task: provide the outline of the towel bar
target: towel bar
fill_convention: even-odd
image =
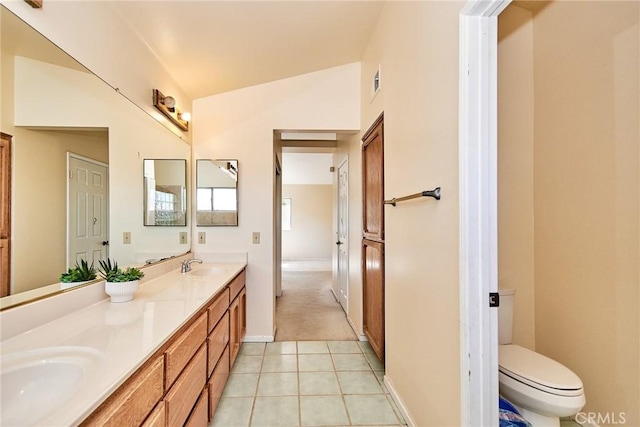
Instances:
[[[436,200],[440,200],[441,196],[441,188],[437,186],[434,190],[422,191],[422,192],[398,198],[394,198],[390,200],[385,200],[383,204],[389,204],[395,207],[396,203],[421,197],[432,197],[436,199]]]

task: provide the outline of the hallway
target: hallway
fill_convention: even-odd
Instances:
[[[368,426],[372,425],[401,426],[406,425],[383,383],[384,369],[367,342],[351,341],[287,341],[268,343],[244,343],[230,376],[210,427],[269,426]]]
[[[316,271],[312,268],[301,266],[301,262],[283,269],[282,276],[283,295],[276,300],[276,341],[339,340],[357,340],[356,336],[348,322],[344,311],[333,295],[331,288],[331,271]]]

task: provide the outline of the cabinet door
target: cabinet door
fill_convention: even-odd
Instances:
[[[210,333],[227,311],[229,305],[230,299],[229,295],[231,295],[228,288],[223,291],[220,294],[210,305],[207,310],[208,314],[208,332]]]
[[[227,346],[223,354],[219,360],[209,381],[209,419],[213,418],[216,409],[229,376],[230,367],[229,350],[229,346]]]
[[[240,302],[238,297],[231,302],[229,310],[230,318],[230,335],[229,339],[230,361],[230,365],[232,368],[236,358],[239,351],[240,343],[239,327],[240,321]]]
[[[164,402],[160,402],[154,410],[145,421],[141,427],[165,427],[166,421],[166,416]]]
[[[81,425],[85,426],[139,426],[145,419],[163,396],[163,360],[161,356],[143,368],[118,390],[97,410]]]
[[[208,423],[208,405],[209,401],[208,394],[208,390],[206,387],[202,392],[198,401],[184,427],[206,427]]]
[[[240,293],[238,299],[239,297],[239,340],[241,344],[246,334],[246,287],[244,287]]]
[[[205,313],[199,317],[165,352],[166,376],[165,386],[167,390],[171,386],[188,362],[204,342],[207,336],[207,317]]]
[[[364,332],[372,348],[380,360],[384,362],[384,336],[385,332],[384,319],[384,296],[385,292],[384,287],[384,244],[378,242],[363,240],[363,326]]]
[[[363,238],[382,242],[384,238],[384,168],[383,145],[383,123],[381,117],[369,130],[363,138],[362,155],[363,191]]]
[[[167,410],[167,418],[168,426],[182,426],[187,419],[198,399],[206,383],[206,345],[202,345],[200,349],[171,388],[165,397],[165,403]]]
[[[229,331],[230,333],[229,324],[229,314],[226,313],[211,333],[207,339],[208,351],[208,367],[207,372],[209,377],[211,375],[222,354],[227,346],[229,339]]]

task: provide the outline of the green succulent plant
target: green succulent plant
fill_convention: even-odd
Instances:
[[[99,261],[99,274],[108,282],[127,282],[140,279],[145,276],[142,271],[134,267],[129,267],[123,270],[124,269],[119,268],[117,262],[108,259]]]
[[[60,276],[60,281],[64,283],[79,282],[93,280],[97,277],[96,273],[97,273],[93,263],[90,266],[86,260],[80,260],[80,263],[76,262],[75,267],[70,267],[67,272],[62,273]]]

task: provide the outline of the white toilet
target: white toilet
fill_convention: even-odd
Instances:
[[[566,417],[576,415],[584,406],[586,401],[582,382],[578,376],[565,366],[545,356],[511,343],[512,335],[513,305],[516,290],[499,290],[500,300],[498,313],[499,321],[499,391],[501,395],[517,407],[523,417],[535,427],[560,426],[559,417]]]

